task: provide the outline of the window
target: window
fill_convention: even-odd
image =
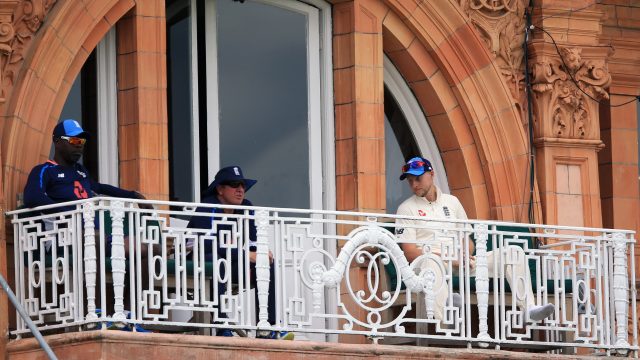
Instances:
[[[333,208],[333,126],[330,55],[330,7],[322,1],[305,2],[274,0],[240,2],[228,0],[177,0],[167,4],[170,127],[171,199],[186,201],[198,200],[200,192],[212,181],[219,168],[231,165],[241,165],[246,176],[257,179],[258,183],[248,195],[255,205],[304,208]]]
[[[115,28],[112,28],[105,36],[89,56],[75,80],[63,107],[59,120],[74,119],[81,123],[83,128],[91,134],[91,139],[87,143],[83,157],[81,161],[94,179],[104,183],[119,185],[118,175],[117,118],[117,106]],[[53,145],[50,152],[53,157]]]
[[[399,180],[400,171],[402,164],[412,157],[420,154],[430,160],[435,170],[436,184],[444,193],[449,193],[449,189],[445,171],[437,145],[423,112],[413,94],[400,74],[389,59],[385,55],[384,62],[384,70],[385,88],[384,101],[385,123],[385,154],[386,176],[386,204],[388,213],[395,213],[399,205],[413,194],[406,183]]]
[[[241,165],[245,176],[259,180],[246,196],[257,206],[324,209],[335,209],[335,190],[332,69],[331,64],[331,6],[323,0],[247,0],[243,2],[228,0],[174,0],[166,2],[167,30],[170,177],[170,200],[199,201],[201,191],[207,187],[222,166]],[[286,263],[290,277],[296,264],[289,259]],[[301,290],[303,296],[312,303],[311,291]],[[312,339],[323,340],[325,335],[319,334]],[[335,251],[336,245],[328,245],[328,251]],[[328,233],[336,230],[327,224]]]
[[[197,158],[197,128],[194,128],[194,121],[197,117],[197,110],[195,109],[192,94],[198,92],[192,89],[194,82],[192,78],[191,54],[192,46],[191,35],[193,23],[189,1],[167,1],[167,80],[168,114],[169,168],[170,200],[189,201],[196,201],[196,182],[198,166],[195,162]]]
[[[412,133],[402,112],[390,91],[385,86],[384,99],[385,125],[385,157],[386,179],[386,205],[388,213],[393,213],[403,201],[412,195],[412,192],[405,182],[399,180],[400,170],[401,166],[412,157],[421,154]]]

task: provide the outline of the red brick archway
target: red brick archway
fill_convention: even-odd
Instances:
[[[125,135],[142,133],[139,128],[157,137],[139,138],[135,136],[125,136],[120,142],[121,186],[140,190],[156,198],[166,198],[168,190],[166,168],[168,156],[161,147],[153,147],[148,144],[166,141],[166,83],[163,70],[165,62],[164,23],[164,6],[158,1],[113,0],[90,0],[80,6],[72,2],[57,3],[31,45],[15,83],[10,99],[5,108],[5,124],[2,142],[2,156],[5,202],[8,208],[15,208],[15,195],[21,191],[30,170],[36,163],[43,162],[49,156],[50,134],[57,121],[74,80],[91,52],[108,31],[120,20],[118,26],[126,27],[124,33],[118,35],[119,119],[120,132]],[[151,181],[143,181],[139,175],[141,167],[145,167]],[[147,36],[153,31],[156,36]]]
[[[8,95],[7,103],[2,104],[4,122],[1,134],[0,168],[2,169],[0,187],[0,201],[2,205],[0,228],[0,270],[6,277],[7,263],[4,210],[15,208],[17,193],[21,192],[30,169],[37,163],[47,158],[50,144],[50,134],[69,92],[73,82],[90,53],[107,31],[136,4],[133,0],[93,0],[84,2],[80,5],[75,2],[58,2],[45,18],[44,23],[31,42],[26,45],[23,53],[24,59],[19,71],[15,74],[14,85]],[[13,318],[8,309],[7,298],[3,293],[0,297],[0,331],[4,334],[8,325],[7,313]],[[5,355],[5,339],[0,339],[0,356]]]
[[[504,220],[527,221],[527,173],[528,155],[526,138],[519,112],[508,88],[483,43],[468,20],[456,5],[448,1],[429,2],[384,0],[389,9],[383,19],[383,46],[384,50],[410,86],[426,115],[439,147],[446,169],[452,192],[459,197],[472,218],[491,218]]]
[[[71,2],[63,2],[57,3],[31,45],[31,50],[25,58],[21,71],[17,74],[17,78],[10,98],[5,109],[6,122],[2,140],[2,160],[3,166],[5,202],[8,208],[15,208],[15,195],[21,191],[30,170],[35,164],[48,158],[51,132],[56,123],[74,80],[91,52],[112,26],[136,4],[130,0],[118,0],[114,1],[92,0],[80,6]]]
[[[428,118],[439,145],[453,192],[458,195],[474,217],[522,220],[525,202],[527,151],[524,133],[515,103],[483,44],[456,5],[449,2],[421,3],[384,0],[386,14],[383,21],[384,49],[410,85]],[[94,0],[81,7],[60,3],[47,19],[48,26],[43,26],[19,75],[5,113],[7,119],[3,136],[4,191],[8,208],[14,207],[16,193],[24,183],[29,170],[36,163],[47,157],[49,134],[65,101],[72,83],[90,52],[109,29],[136,4],[130,0],[105,2]]]

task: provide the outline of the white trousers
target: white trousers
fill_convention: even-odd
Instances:
[[[535,306],[534,297],[528,264],[524,251],[521,247],[513,245],[509,245],[493,251],[487,251],[487,263],[488,275],[490,278],[500,275],[500,266],[504,266],[504,273],[505,279],[511,287],[512,295],[516,300],[516,304],[522,311]],[[450,286],[445,279],[446,271],[446,267],[439,255],[435,254],[421,263],[421,272],[426,271],[425,276],[433,280],[432,292],[434,296],[433,308],[429,310],[429,305],[427,301],[427,316],[432,309],[434,318],[440,320],[444,320],[444,307],[449,304],[450,294]],[[476,258],[476,265],[472,267],[470,276],[476,276],[477,260]],[[454,266],[454,275],[458,274],[458,266]],[[464,281],[463,277],[459,281]],[[429,290],[426,295],[429,296]]]

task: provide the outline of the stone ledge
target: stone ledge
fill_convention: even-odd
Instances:
[[[121,359],[125,358],[138,359],[150,358],[156,360],[180,358],[199,359],[241,359],[250,358],[283,360],[292,359],[369,359],[507,359],[589,359],[594,357],[504,351],[500,350],[437,348],[406,346],[347,344],[300,341],[282,341],[186,335],[151,333],[132,333],[116,331],[90,331],[46,336],[45,338],[60,359]],[[7,345],[8,360],[44,358],[44,354],[34,338],[13,340]]]

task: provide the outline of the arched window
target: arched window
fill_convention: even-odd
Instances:
[[[388,213],[395,213],[399,205],[412,194],[406,183],[399,180],[402,165],[410,158],[420,154],[431,161],[436,173],[436,184],[444,193],[449,193],[449,189],[445,171],[438,148],[425,116],[416,99],[399,72],[385,55],[384,62],[384,70],[385,92],[384,101],[385,123],[385,154],[386,176],[386,205]]]
[[[88,57],[73,83],[58,120],[74,119],[81,123],[83,128],[91,134],[91,138],[85,147],[84,155],[81,161],[95,180],[112,185],[119,185],[118,170],[118,148],[117,144],[118,126],[117,118],[116,57],[116,31],[114,26],[98,44]],[[53,145],[50,152],[53,157]]]

